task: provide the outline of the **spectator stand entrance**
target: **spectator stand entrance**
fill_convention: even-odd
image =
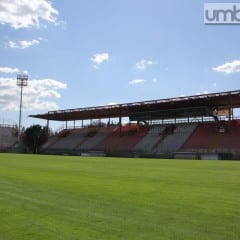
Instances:
[[[92,150],[93,151],[103,151],[109,154],[114,152],[120,155],[124,153],[142,155],[152,155],[157,156],[169,154],[179,157],[188,153],[196,158],[200,158],[205,154],[215,154],[220,155],[229,154],[237,155],[240,151],[240,144],[233,144],[240,136],[240,130],[238,131],[239,120],[234,115],[234,110],[240,107],[240,90],[216,93],[147,101],[94,107],[50,111],[44,114],[30,115],[32,117],[47,120],[47,127],[50,121],[56,121],[65,122],[65,128],[60,134],[64,135],[64,131],[69,130],[69,123],[73,122],[71,137],[65,138],[65,144],[52,144],[60,151],[62,145],[64,153],[67,149],[77,154]],[[129,124],[123,124],[123,118],[129,118]],[[112,124],[112,120],[117,120],[117,126]],[[206,137],[211,140],[206,144]],[[80,127],[75,123],[81,121]],[[92,128],[96,128],[90,131],[86,129]],[[74,141],[73,145],[68,141]],[[84,125],[87,120],[88,126]],[[206,135],[211,132],[210,136]],[[94,123],[98,122],[98,126]],[[65,147],[69,144],[69,148]]]

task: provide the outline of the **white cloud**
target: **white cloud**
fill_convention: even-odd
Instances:
[[[18,73],[19,71],[19,69],[17,68],[4,67],[0,67],[0,73],[4,73],[9,74]]]
[[[218,72],[222,72],[228,74],[239,72],[240,72],[240,60],[233,60],[235,61],[225,63],[225,64],[215,67],[213,67],[213,70]]]
[[[203,93],[199,92],[195,93],[195,95],[204,95],[210,93],[206,90],[202,92]]]
[[[89,59],[92,61],[93,65],[94,68],[98,68],[99,66],[100,65],[104,62],[109,60],[109,54],[107,53],[98,53],[96,54],[92,57]]]
[[[35,27],[39,27],[41,21],[56,23],[57,19],[58,11],[52,7],[51,1],[47,0],[10,0],[12,1],[6,0],[0,0],[0,24],[6,24],[10,26],[15,29]]]
[[[39,38],[37,39],[27,40],[23,40],[15,42],[13,41],[9,41],[7,45],[10,48],[21,49],[25,49],[33,46],[36,45],[40,44],[40,43],[42,39],[43,38]]]
[[[140,59],[140,61],[135,64],[137,65],[135,65],[137,69],[143,70],[147,68],[149,66],[158,64],[159,63],[155,61],[142,59],[141,61]]]
[[[157,78],[153,78],[152,81],[153,83],[157,83],[158,81],[158,79]]]
[[[137,79],[129,81],[129,84],[133,85],[140,84],[146,82],[146,80],[142,79]]]
[[[118,105],[118,103],[114,102],[110,102],[106,105],[112,106],[110,105]]]
[[[42,110],[57,109],[58,106],[55,100],[61,98],[61,93],[60,95],[59,90],[68,88],[66,84],[56,80],[52,79],[42,79],[38,80],[29,80],[28,86],[24,88],[23,93],[23,109],[28,111],[37,110]],[[12,78],[0,78],[0,109],[7,111],[17,111],[19,107],[19,89],[16,85],[16,79]]]

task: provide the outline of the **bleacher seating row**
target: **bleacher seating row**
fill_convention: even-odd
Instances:
[[[226,150],[226,151],[233,150],[240,150],[240,121],[238,120],[234,120],[236,121],[232,121],[230,125],[225,124],[225,131],[219,131],[219,129],[216,123],[199,124],[196,129],[188,139],[184,145],[183,145],[182,149],[187,151],[189,150],[193,151],[202,150],[206,150],[215,151],[219,149],[223,151]]]
[[[56,136],[50,137],[47,143],[42,146],[42,151],[48,153],[85,153],[91,151],[108,152],[128,152],[144,154],[158,155],[164,153],[189,153],[198,152],[211,153],[216,152],[221,153],[238,152],[240,155],[240,120],[232,120],[234,121],[220,123],[216,122],[200,123],[185,123],[158,125],[154,125],[150,126],[146,125],[129,124],[121,127],[114,126],[90,128],[68,129],[63,130]],[[0,127],[0,151],[8,151],[17,146],[17,128],[11,127]]]
[[[0,127],[0,151],[7,151],[14,147],[15,144],[16,146],[17,140],[17,128],[9,127]]]
[[[113,126],[111,127],[96,128],[68,129],[64,130],[57,136],[50,138],[48,142],[42,147],[43,151],[50,152],[58,151],[65,152],[71,151],[78,152],[96,151],[113,152],[133,152],[155,154],[179,152],[197,152],[198,150],[211,151],[237,150],[240,151],[240,122],[236,120],[231,123],[231,127],[225,124],[226,131],[222,131],[223,128],[218,126],[216,122],[204,123],[187,123],[164,125],[159,125],[147,126],[132,124],[120,127]]]

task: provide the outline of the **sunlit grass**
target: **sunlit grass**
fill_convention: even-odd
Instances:
[[[108,158],[93,158],[57,156],[20,155],[0,154],[0,240],[51,239],[80,239],[84,240],[113,239],[128,239],[132,240],[147,239],[182,239],[223,240],[240,239],[240,162],[222,161],[201,161],[134,159]]]

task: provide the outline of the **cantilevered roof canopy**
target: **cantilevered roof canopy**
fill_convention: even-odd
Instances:
[[[128,117],[132,120],[148,120],[159,119],[176,118],[189,117],[212,116],[214,111],[218,110],[238,108],[240,107],[240,90],[225,92],[190,96],[156,100],[139,102],[111,105],[93,107],[72,109],[52,111],[44,114],[30,115],[30,117],[49,120],[58,121],[88,120],[97,119],[101,119],[123,117]]]

